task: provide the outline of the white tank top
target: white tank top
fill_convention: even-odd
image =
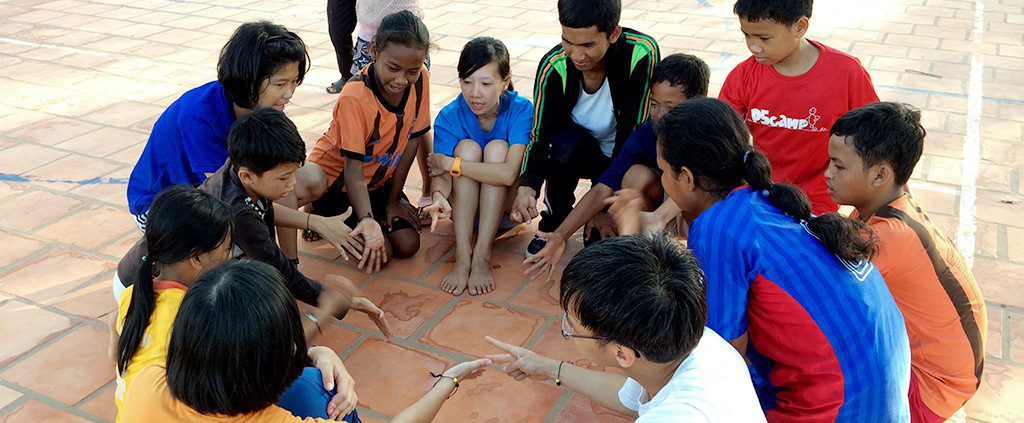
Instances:
[[[582,81],[578,100],[572,112],[572,118],[575,123],[588,130],[600,144],[601,150],[605,156],[611,157],[615,145],[616,129],[616,123],[611,94],[607,77],[606,77],[597,91],[589,95],[585,90]]]

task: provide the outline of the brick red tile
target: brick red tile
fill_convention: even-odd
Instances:
[[[394,337],[408,338],[426,322],[445,306],[452,298],[449,294],[437,289],[432,289],[384,277],[377,277],[362,289],[361,295],[368,298],[384,311]],[[356,312],[350,312],[344,321],[376,332],[378,329],[364,313]]]
[[[49,145],[54,145],[66,140],[95,130],[100,128],[100,126],[92,123],[76,120],[57,117],[43,120],[29,125],[12,133],[12,136],[26,141]]]
[[[32,170],[30,173],[36,184],[48,188],[66,191],[84,184],[97,183],[95,179],[110,173],[120,167],[121,165],[76,154],[71,154],[50,163],[42,167]]]
[[[43,191],[32,191],[19,196],[5,199],[0,205],[0,226],[23,231],[28,231],[76,209],[84,203],[79,200],[66,196]]]
[[[114,388],[110,387],[105,389],[93,398],[80,405],[76,408],[108,421],[114,421],[116,417],[117,413],[114,397]]]
[[[417,279],[424,275],[426,271],[430,269],[454,247],[454,242],[448,238],[444,238],[432,235],[423,235],[421,238],[421,245],[420,249],[415,256],[405,259],[395,259],[388,263],[388,266],[382,270],[385,274],[409,279]],[[436,274],[442,270],[438,269],[431,273]]]
[[[125,101],[104,108],[83,116],[84,119],[118,127],[128,127],[139,122],[158,115],[163,112],[163,108],[139,102]]]
[[[66,217],[36,232],[38,236],[49,238],[84,248],[93,249],[118,238],[138,228],[127,211],[117,209],[107,206],[91,206],[82,209],[72,215]]]
[[[60,422],[73,423],[80,422],[87,423],[89,421],[65,411],[54,408],[50,406],[34,400],[29,400],[4,417],[4,422]]]
[[[143,236],[143,231],[136,231],[128,234],[119,240],[105,247],[98,252],[112,256],[119,259],[125,255]]]
[[[346,366],[357,383],[356,390],[360,405],[384,414],[395,415],[416,401],[429,390],[435,380],[428,376],[430,372],[438,373],[453,365],[452,361],[395,344],[369,338],[345,360]],[[380,363],[388,363],[385,367]]]
[[[89,326],[83,326],[37,352],[0,374],[5,380],[57,399],[68,404],[75,404],[114,379],[114,364],[108,359],[109,332],[104,328],[100,329]]]
[[[0,367],[5,365],[72,326],[73,322],[69,318],[42,309],[36,306],[23,304],[17,301],[10,301],[0,307],[0,316],[4,322],[20,322],[16,324],[5,324],[0,327],[0,339],[4,339],[4,343],[0,347]]]
[[[331,262],[309,257],[300,257],[299,271],[309,277],[325,283],[329,283],[328,276],[337,275],[348,279],[357,286],[367,279],[369,275],[354,268],[352,262],[346,263],[339,260],[335,262]]]
[[[545,319],[538,315],[524,312],[468,298],[462,298],[457,305],[420,340],[423,344],[443,348],[473,357],[482,357],[488,354],[493,354],[501,352],[484,340],[485,336],[491,336],[513,345],[522,345],[533,336],[543,323]]]
[[[89,319],[97,319],[113,311],[117,310],[117,305],[114,299],[111,287],[113,276],[111,275],[95,283],[73,292],[65,298],[54,304],[54,308]]]
[[[66,141],[57,145],[57,147],[67,150],[83,152],[92,156],[103,157],[140,143],[144,143],[147,139],[148,135],[144,133],[117,128],[105,127],[86,134],[73,137],[66,137]]]
[[[13,264],[16,261],[45,247],[45,243],[38,241],[17,236],[4,231],[0,231],[0,268]]]
[[[514,305],[527,308],[541,312],[552,314],[558,316],[562,316],[562,310],[559,301],[559,283],[563,269],[559,267],[549,281],[546,274],[534,276],[510,302]]]
[[[611,423],[614,422],[631,422],[635,420],[621,415],[591,401],[582,395],[576,394],[570,400],[559,416],[559,421],[569,423],[586,423],[598,421]]]
[[[72,251],[62,248],[54,248],[0,275],[3,282],[0,286],[0,291],[19,296],[37,302],[46,302],[69,292],[86,282],[113,268],[116,264],[86,254]]]
[[[518,382],[493,367],[476,378],[460,381],[460,387],[453,397],[446,401],[435,421],[450,422],[488,421],[499,422],[543,422],[547,411],[555,404],[563,389],[535,380],[527,380]]]
[[[576,342],[592,342],[588,340],[577,341],[572,339],[566,340],[561,334],[561,320],[556,320],[543,334],[541,338],[531,348],[539,354],[549,357],[569,362],[578,366],[590,369],[604,371],[611,371],[613,370],[598,365],[584,356],[576,346]]]
[[[0,151],[0,172],[10,174],[18,175],[30,170],[67,156],[65,152],[31,144],[20,144]]]

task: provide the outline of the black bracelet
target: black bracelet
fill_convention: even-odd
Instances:
[[[561,361],[558,368],[558,372],[556,378],[553,380],[555,380],[556,386],[561,386],[562,384],[560,376],[561,372],[562,366],[565,362],[566,361]]]
[[[444,376],[442,372],[442,374],[437,374],[430,372],[431,377],[439,378],[438,379],[431,388],[435,387],[442,379],[447,378],[452,380],[454,384],[455,389],[449,394],[447,398],[451,398],[457,391],[460,385],[458,377],[454,377]]]
[[[360,222],[364,220],[370,218],[368,219],[373,219],[372,213],[367,213],[367,215],[366,215],[361,218],[360,217]]]
[[[311,215],[311,213],[307,213],[307,219],[304,232],[307,233],[307,234],[312,232],[309,226]]]

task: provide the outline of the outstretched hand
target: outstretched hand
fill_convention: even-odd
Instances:
[[[476,378],[486,370],[488,366],[492,364],[492,360],[484,358],[465,362],[457,364],[442,373],[446,377],[454,377],[460,380],[468,380]]]
[[[550,378],[559,362],[540,355],[528,349],[508,344],[488,336],[485,340],[506,353],[490,355],[485,357],[495,363],[505,363],[501,369],[516,380],[520,381],[530,378],[541,380]]]
[[[364,297],[353,297],[352,309],[366,314],[386,338],[391,338],[392,333],[384,311],[379,308],[372,302],[368,299]]]
[[[537,231],[535,236],[544,239],[548,241],[544,248],[536,254],[524,260],[523,264],[531,266],[524,271],[524,274],[539,274],[543,275],[546,270],[547,273],[546,280],[550,281],[553,276],[555,268],[563,254],[566,246],[565,242],[562,238],[547,232]]]

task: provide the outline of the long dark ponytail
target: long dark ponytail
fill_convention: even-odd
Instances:
[[[765,192],[770,203],[784,213],[802,222],[824,247],[840,258],[848,260],[869,259],[875,251],[876,243],[873,233],[864,223],[835,213],[813,216],[810,202],[805,194],[794,185],[772,182],[768,158],[750,146],[750,134],[743,119],[727,104],[717,99],[702,98],[691,100],[676,106],[656,124],[660,154],[675,173],[685,167],[693,173],[698,187],[721,198],[745,183],[755,190]]]
[[[490,37],[478,37],[472,39],[463,47],[457,67],[459,80],[468,78],[479,69],[493,62],[497,65],[499,76],[504,81],[510,81],[506,91],[514,91],[514,87],[511,81],[510,55],[506,46],[500,40]]]
[[[156,267],[160,264],[173,264],[213,250],[224,242],[231,242],[227,237],[231,227],[231,212],[227,204],[207,193],[194,189],[181,186],[173,186],[163,191],[155,198],[149,211],[145,237],[147,249],[135,283],[118,342],[118,371],[123,373],[138,350],[155,306],[155,295],[153,283]]]

